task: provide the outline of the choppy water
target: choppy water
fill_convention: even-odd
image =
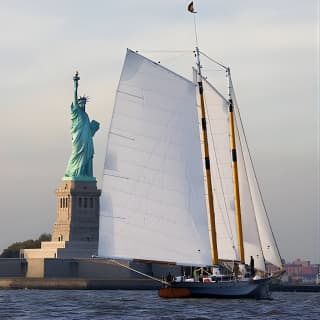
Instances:
[[[268,319],[320,319],[320,293],[273,293],[273,300],[245,300],[239,299],[231,300],[209,299],[162,299],[157,296],[157,291],[91,291],[69,290],[0,290],[0,319],[63,319],[130,319],[191,319]]]

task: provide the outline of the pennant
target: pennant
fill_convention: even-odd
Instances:
[[[194,13],[195,13],[194,8],[193,2],[194,1],[190,2],[187,8],[189,12]]]

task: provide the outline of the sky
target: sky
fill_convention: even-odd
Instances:
[[[71,149],[69,108],[73,98],[73,75],[77,69],[80,75],[79,93],[91,96],[86,110],[91,118],[100,122],[100,129],[94,137],[95,149],[94,171],[100,187],[102,182],[104,155],[116,88],[127,48],[132,48],[191,79],[191,63],[195,64],[192,52],[195,46],[193,16],[185,10],[189,1],[183,0],[152,1],[148,0],[90,1],[0,0],[0,83],[2,124],[0,128],[1,150],[1,171],[0,252],[13,242],[34,238],[45,232],[51,232],[56,218],[56,201],[55,192],[64,174]],[[319,1],[279,0],[260,1],[252,0],[196,0],[197,31],[200,50],[231,68],[235,88],[250,148],[269,217],[282,257],[287,261],[300,258],[320,263],[319,145]],[[215,66],[203,59],[204,70],[209,78],[216,79],[222,91],[225,80]]]

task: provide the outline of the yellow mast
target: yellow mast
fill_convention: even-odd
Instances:
[[[226,70],[229,83],[228,87],[229,93],[229,129],[230,141],[232,156],[232,167],[234,190],[234,195],[236,216],[237,234],[238,245],[240,258],[240,263],[245,263],[244,246],[242,226],[241,211],[240,201],[239,182],[238,176],[237,157],[235,137],[234,120],[234,109],[231,92],[232,88],[232,85],[230,72],[230,68],[225,66],[209,57],[202,52],[201,52],[204,56],[213,62],[217,64]],[[201,77],[201,67],[198,59],[198,66],[199,74]],[[197,50],[197,56],[199,56],[199,50]],[[216,237],[214,231],[213,239]],[[214,221],[214,215],[213,218],[213,224],[215,224]],[[204,136],[207,136],[205,131]],[[211,241],[214,242],[216,243],[216,240]],[[199,92],[200,90],[200,84],[199,86]],[[200,95],[200,101],[201,99],[201,93]],[[211,178],[210,181],[211,184]]]
[[[240,196],[239,187],[238,172],[237,161],[236,144],[235,140],[234,119],[234,108],[231,93],[232,86],[230,73],[230,69],[227,67],[227,75],[229,82],[229,125],[230,141],[232,156],[232,169],[233,173],[234,191],[235,208],[236,214],[237,233],[239,250],[240,256],[240,262],[243,263],[245,262],[244,249],[243,240],[242,221],[241,217]]]
[[[196,52],[198,72],[198,81],[197,79],[198,84],[200,100],[201,119],[202,125],[202,129],[204,144],[205,167],[206,171],[206,176],[208,196],[209,212],[210,234],[212,245],[212,254],[213,264],[216,265],[218,264],[218,254],[216,234],[215,217],[214,210],[213,195],[211,179],[211,175],[209,153],[208,142],[206,126],[206,117],[204,104],[203,89],[200,60],[199,53],[199,49],[200,48],[196,47]]]

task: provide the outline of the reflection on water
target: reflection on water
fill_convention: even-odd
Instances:
[[[0,319],[78,319],[182,319],[257,319],[320,319],[320,293],[281,293],[275,291],[272,295],[274,300],[254,300],[234,299],[230,300],[220,299],[163,299],[159,298],[156,291],[101,291],[59,290],[0,290]]]

